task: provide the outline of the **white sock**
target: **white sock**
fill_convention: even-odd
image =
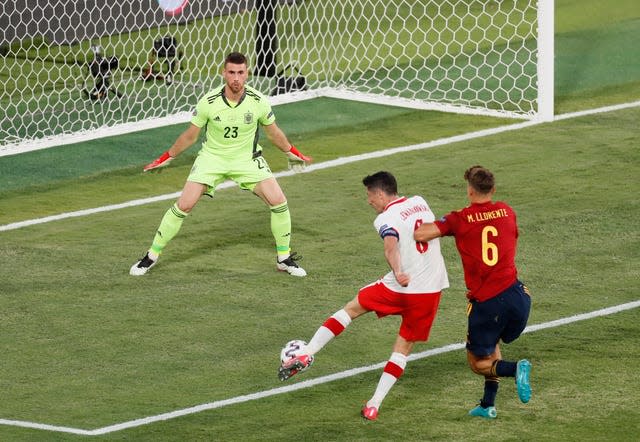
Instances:
[[[347,312],[343,309],[341,309],[328,318],[323,325],[319,328],[311,339],[307,346],[307,353],[313,355],[319,351],[332,339],[343,331],[351,323],[351,319]]]
[[[367,402],[367,407],[373,407],[380,408],[382,402],[399,377],[401,376],[406,366],[408,357],[400,353],[393,352],[381,376],[373,397]]]

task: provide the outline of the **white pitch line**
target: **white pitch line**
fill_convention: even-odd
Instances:
[[[53,432],[66,433],[82,435],[93,435],[93,432],[90,430],[86,430],[75,428],[63,426],[58,426],[25,421],[16,420],[0,419],[0,425],[26,428],[42,430]]]
[[[292,391],[382,368],[385,362],[354,369],[288,386],[211,403],[92,430],[88,430],[23,421],[0,419],[0,425],[14,426],[83,435],[97,435],[148,424],[181,416]],[[337,159],[308,166],[304,172],[326,169],[364,160],[392,155],[397,153],[414,151],[487,136],[534,126],[542,122],[530,121],[519,123],[436,140],[431,142],[395,148]],[[177,198],[181,192],[176,192],[122,203],[60,214],[46,217],[23,221],[0,226],[0,231],[7,231],[58,220],[88,215],[142,205],[164,200]],[[523,333],[536,331],[598,316],[610,314],[640,306],[640,300],[607,309],[528,327]],[[555,120],[562,120],[632,108],[640,106],[639,101],[555,116]],[[411,355],[408,360],[414,360],[463,348],[465,344],[451,344],[447,346]],[[292,176],[294,171],[286,171],[273,174],[277,177]],[[218,189],[233,187],[235,183],[227,182],[219,186]]]
[[[63,426],[57,426],[24,421],[0,419],[0,425],[4,425],[91,436],[101,435],[193,414],[259,399],[304,389],[330,382],[343,379],[383,368],[387,361],[375,364],[356,368],[300,382],[294,384],[213,402],[165,413],[133,420],[91,430],[81,429]],[[640,300],[635,301],[582,314],[530,326],[525,329],[523,333],[528,333],[561,326],[576,322],[613,314],[640,307]],[[417,360],[462,349],[466,347],[464,343],[455,343],[413,354],[408,357],[410,361]]]
[[[340,166],[369,159],[384,157],[398,153],[414,151],[487,136],[503,132],[519,129],[541,123],[533,122],[525,122],[454,136],[419,144],[388,149],[362,154],[339,158],[332,160],[307,166],[301,173],[306,173]],[[12,223],[0,226],[0,231],[8,231],[30,226],[71,218],[84,216],[147,204],[179,197],[181,192],[177,192],[148,198],[139,199],[117,204],[82,210]],[[276,178],[291,176],[297,172],[290,170],[273,173]],[[217,190],[236,186],[234,182],[228,181],[218,186]]]
[[[480,138],[497,134],[521,129],[545,123],[536,121],[527,121],[520,123],[512,124],[495,128],[487,129],[450,137],[443,138],[429,142],[399,147],[336,159],[308,166],[303,172],[306,173],[344,165],[369,159],[385,157],[394,154],[426,149],[449,144]],[[13,230],[54,221],[83,216],[137,206],[170,199],[176,199],[181,193],[176,192],[148,198],[138,199],[122,203],[95,208],[63,213],[55,215],[12,223],[0,226],[0,232]],[[560,115],[556,116],[554,120],[563,120],[597,114],[639,107],[640,101],[627,103]],[[294,175],[294,171],[284,171],[273,174],[277,178]],[[225,182],[216,189],[221,189],[235,186],[234,182]]]
[[[635,101],[633,102],[624,103],[616,105],[612,105],[594,109],[591,109],[558,115],[554,116],[554,121],[564,120],[569,119],[592,115],[594,114],[605,113],[633,108],[640,106],[640,101]]]

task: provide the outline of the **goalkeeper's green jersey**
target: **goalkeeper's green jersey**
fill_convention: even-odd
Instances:
[[[250,159],[257,151],[261,151],[258,141],[259,137],[258,125],[269,125],[275,122],[275,117],[268,101],[265,96],[252,87],[245,85],[245,92],[238,103],[229,102],[224,94],[224,86],[218,90],[214,90],[206,94],[198,103],[191,123],[201,128],[206,126],[206,138],[201,147],[215,155],[230,159]]]

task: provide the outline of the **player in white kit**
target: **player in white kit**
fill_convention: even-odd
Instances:
[[[362,179],[367,191],[368,202],[378,214],[373,224],[384,243],[384,254],[391,271],[379,280],[361,289],[356,297],[326,320],[303,349],[291,359],[283,362],[279,370],[280,379],[285,380],[309,367],[316,353],[348,326],[352,320],[372,310],[379,317],[390,315],[401,315],[402,320],[391,356],[385,367],[373,396],[362,408],[362,416],[368,420],[375,420],[382,401],[403,372],[415,342],[428,340],[431,327],[435,318],[442,290],[450,285],[438,240],[432,240],[426,243],[416,242],[413,238],[414,231],[422,224],[433,222],[435,217],[425,200],[420,195],[408,198],[399,196],[395,177],[390,172],[379,172]]]

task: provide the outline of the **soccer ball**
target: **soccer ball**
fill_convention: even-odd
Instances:
[[[285,344],[281,351],[280,356],[281,363],[285,362],[292,358],[301,354],[305,354],[307,343],[302,340],[291,340]],[[314,358],[311,355],[309,366],[313,363]]]

